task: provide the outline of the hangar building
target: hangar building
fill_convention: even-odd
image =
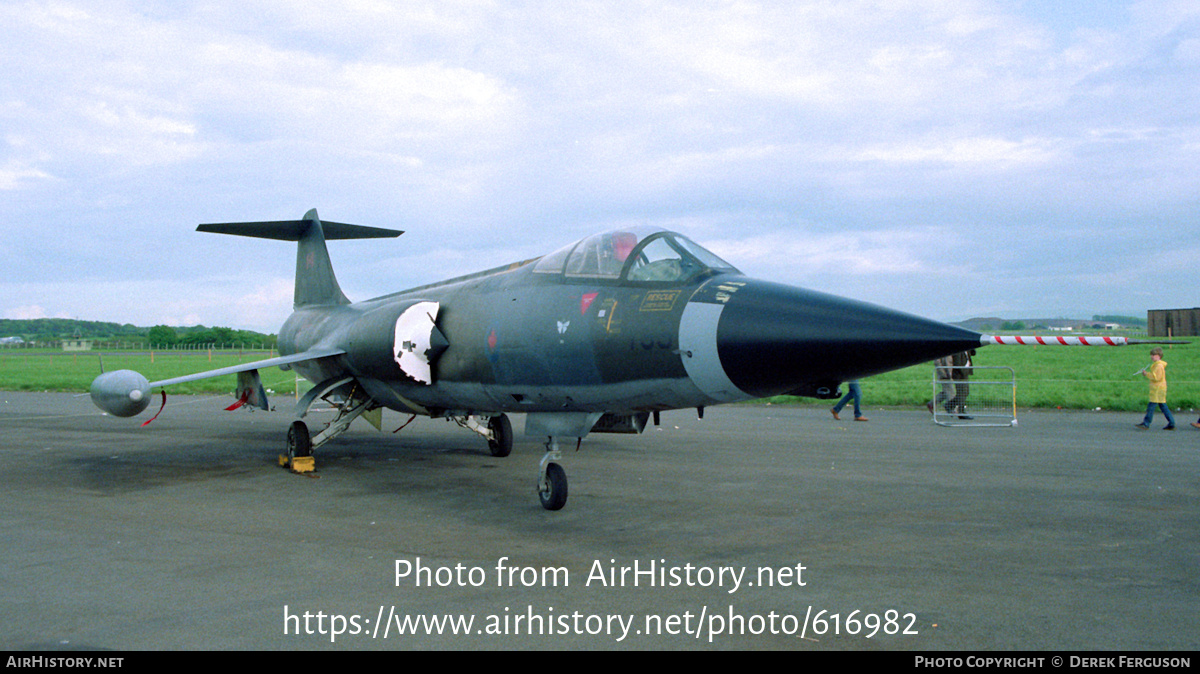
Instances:
[[[1147,331],[1149,337],[1167,337],[1200,336],[1200,308],[1192,308],[1190,309],[1177,309],[1149,310],[1147,317]]]

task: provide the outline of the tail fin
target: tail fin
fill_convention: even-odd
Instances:
[[[321,222],[314,208],[307,212],[302,220],[203,224],[196,227],[198,231],[298,242],[294,303],[294,307],[337,305],[351,303],[340,288],[333,271],[325,240],[377,238],[392,238],[401,235],[403,231],[331,222]]]

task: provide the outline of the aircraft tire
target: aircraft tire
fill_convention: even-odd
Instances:
[[[489,418],[488,427],[492,432],[495,438],[488,441],[489,449],[492,455],[496,457],[506,457],[511,454],[513,443],[513,434],[511,422],[505,413]]]
[[[312,445],[310,433],[305,423],[298,420],[293,422],[288,431],[287,438],[288,460],[290,465],[295,458],[311,456],[312,450]]]
[[[542,506],[548,510],[554,511],[562,509],[567,501],[568,491],[568,484],[564,469],[559,464],[549,463],[546,468],[545,487],[539,489],[539,496]]]

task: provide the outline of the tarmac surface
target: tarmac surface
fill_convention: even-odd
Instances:
[[[943,428],[921,411],[866,409],[870,422],[834,421],[825,408],[748,405],[663,413],[661,426],[638,436],[594,434],[563,457],[571,492],[564,511],[544,511],[532,488],[543,444],[519,434],[512,456],[493,459],[482,438],[447,421],[420,419],[393,435],[407,417],[385,413],[383,434],[362,423],[318,452],[316,477],[291,474],[278,466],[290,412],[224,412],[225,399],[175,396],[156,422],[105,417],[83,395],[0,392],[0,607],[0,649],[553,649],[1040,650],[1178,650],[1200,646],[1200,437],[1190,412],[1177,414],[1180,430],[1137,432],[1132,413],[1021,411],[1017,428]],[[448,614],[465,623],[421,623]],[[405,624],[421,633],[397,634]]]

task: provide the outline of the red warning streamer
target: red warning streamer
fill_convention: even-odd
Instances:
[[[249,398],[251,392],[250,389],[246,389],[242,394],[239,400],[225,409],[225,411],[232,411],[237,409],[241,407],[246,404]]]
[[[397,433],[411,423],[415,419],[417,415],[413,414],[407,421],[393,432],[393,434]]]
[[[162,400],[161,405],[159,410],[153,417],[141,424],[141,427],[144,427],[154,421],[161,413],[165,407],[166,397],[166,393],[164,388],[161,392]]]

